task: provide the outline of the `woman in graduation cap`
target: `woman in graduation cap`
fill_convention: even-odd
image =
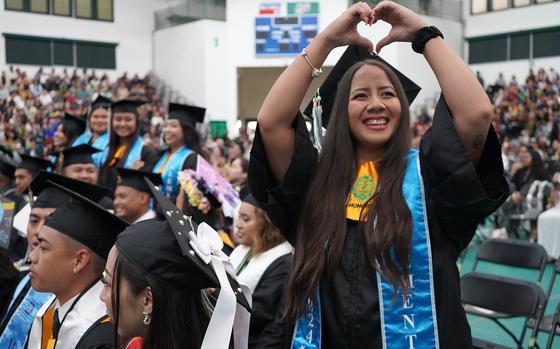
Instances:
[[[162,188],[162,192],[173,201],[175,201],[179,192],[178,173],[185,169],[196,169],[197,155],[200,151],[200,138],[196,130],[196,123],[202,123],[205,115],[205,109],[198,107],[173,103],[169,104],[168,116],[164,123],[163,132],[163,139],[168,148],[162,155],[153,168],[153,172],[161,174],[163,182]]]
[[[104,95],[98,95],[96,99],[92,103],[89,109],[87,124],[88,129],[84,133],[74,140],[72,146],[77,146],[83,144],[87,144],[103,151],[108,144],[109,136],[108,130],[109,122],[109,116],[112,99],[102,96]],[[99,162],[100,154],[93,154],[92,157],[95,165],[99,167]]]
[[[470,328],[460,301],[458,272],[455,263],[458,255],[469,243],[480,220],[501,205],[508,195],[497,137],[491,125],[491,103],[472,72],[444,41],[441,32],[413,12],[395,3],[384,1],[371,8],[363,2],[352,6],[326,27],[286,69],[272,87],[258,114],[258,127],[252,150],[249,177],[251,192],[295,248],[294,267],[287,289],[285,310],[277,320],[281,335],[267,337],[276,347],[319,348],[471,348]],[[423,55],[439,82],[443,94],[436,108],[432,128],[423,136],[419,151],[411,148],[409,104],[418,91],[417,86],[377,56],[367,53],[374,51],[372,42],[358,33],[357,24],[373,25],[381,19],[392,26],[389,34],[377,43],[376,50],[396,41],[412,42],[412,50]],[[323,121],[329,121],[321,153],[317,155],[298,109],[311,82],[333,48],[351,44],[320,88]]]
[[[73,143],[86,129],[86,121],[80,117],[69,114],[65,114],[61,120],[60,124],[57,127],[56,131],[54,135],[54,142],[55,152],[59,152],[63,150],[68,147],[71,147]]]
[[[190,349],[225,349],[229,347],[234,319],[240,310],[236,308],[238,303],[248,309],[247,296],[235,280],[235,274],[229,281],[220,265],[227,259],[220,249],[221,241],[216,232],[206,225],[198,226],[187,217],[179,213],[175,205],[158,190],[151,182],[147,182],[154,198],[164,213],[165,220],[151,219],[133,224],[118,237],[114,247],[110,251],[103,278],[105,285],[100,296],[105,303],[115,328],[114,333],[126,340],[121,344],[115,337],[115,347],[138,348],[141,341],[141,348]],[[217,287],[221,290],[213,316],[209,310],[208,301],[202,290]],[[243,323],[237,322],[238,330],[243,329]],[[244,324],[248,330],[248,312]],[[131,344],[127,342],[129,338],[134,338]],[[246,344],[235,348],[246,348]],[[234,342],[240,337],[234,336]]]
[[[112,103],[111,108],[112,112],[110,133],[108,146],[103,151],[100,157],[102,164],[100,168],[99,184],[115,189],[118,174],[116,169],[120,167],[137,169],[141,167],[151,168],[155,159],[153,150],[144,146],[140,133],[140,119],[138,109],[144,102],[140,100],[123,100]]]

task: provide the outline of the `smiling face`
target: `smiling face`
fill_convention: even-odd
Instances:
[[[348,104],[348,121],[351,132],[355,139],[357,155],[360,162],[380,159],[387,144],[398,127],[401,116],[401,104],[395,88],[389,77],[383,69],[377,66],[367,64],[356,70],[351,83]]]
[[[93,133],[100,135],[107,131],[108,125],[108,110],[103,108],[98,108],[91,112],[90,119],[90,127]]]
[[[136,115],[134,113],[126,112],[116,112],[113,117],[113,129],[116,135],[121,138],[127,138],[132,136],[136,131],[137,126],[138,128]]]
[[[166,119],[163,128],[163,135],[165,143],[170,147],[174,148],[173,147],[182,145],[184,136],[183,134],[183,130],[180,123],[178,119]]]

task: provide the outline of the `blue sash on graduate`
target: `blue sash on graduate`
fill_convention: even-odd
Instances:
[[[86,131],[75,139],[71,145],[71,147],[75,147],[84,144],[88,144],[92,136],[92,134],[90,131]]]
[[[184,146],[172,155],[170,160],[166,162],[167,157],[169,156],[170,150],[167,150],[156,164],[153,170],[154,173],[161,173],[163,183],[161,191],[166,197],[173,197],[177,196],[178,190],[178,175],[186,159],[192,152],[192,150]],[[161,166],[164,166],[162,171]]]
[[[38,311],[52,296],[53,294],[38,292],[30,288],[27,293],[16,310],[14,312],[0,337],[0,348],[13,349],[23,349],[26,343],[28,334],[35,316]],[[12,307],[15,300],[20,294],[30,280],[27,274],[20,282],[17,287],[8,309]]]
[[[408,162],[402,186],[403,195],[411,212],[412,220],[411,260],[409,269],[411,288],[404,303],[400,288],[395,298],[393,292],[393,286],[377,273],[382,339],[384,349],[407,349],[411,348],[422,349],[428,349],[439,348],[438,334],[433,277],[431,250],[423,183],[420,170],[418,150],[410,150],[407,158]],[[309,300],[304,314],[297,320],[292,342],[291,349],[321,349],[321,309],[319,291],[319,286],[314,298]],[[364,343],[364,347],[368,347],[368,343]]]
[[[141,159],[141,154],[143,146],[143,141],[141,137],[137,137],[137,138],[132,147],[128,153],[125,163],[123,167],[126,168],[130,168],[135,161]],[[109,151],[109,147],[105,145],[104,149],[97,159],[101,160],[98,164],[103,164],[106,162]],[[108,135],[106,141],[108,144]],[[94,144],[98,141],[96,140]],[[94,145],[94,147],[98,147]]]

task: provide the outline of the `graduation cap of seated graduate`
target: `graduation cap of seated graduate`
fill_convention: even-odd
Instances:
[[[8,178],[13,180],[14,176],[17,164],[9,157],[6,153],[0,152],[0,173],[7,177]]]
[[[112,100],[102,95],[98,95],[96,99],[91,103],[90,110],[92,111],[96,109],[102,108],[105,109],[110,109],[112,102]]]
[[[357,45],[349,45],[343,54],[333,68],[320,87],[318,92],[321,98],[320,102],[322,110],[322,126],[326,127],[328,123],[337,91],[339,82],[348,69],[358,62],[368,59],[375,60],[385,64],[396,74],[404,88],[409,105],[411,104],[420,91],[420,87],[407,77],[379,56],[370,54],[365,47]],[[304,112],[308,117],[312,117],[313,103],[313,99],[307,106]]]
[[[111,194],[111,189],[103,186],[88,183],[50,172],[44,171],[40,171],[33,179],[30,185],[30,197],[37,196],[31,203],[32,207],[45,208],[58,208],[68,204],[72,201],[72,197],[68,193],[61,190],[51,184],[51,182],[62,186],[70,190],[75,191],[93,201],[97,202],[103,198]]]
[[[86,129],[87,123],[85,119],[84,118],[66,113],[63,117],[61,121],[62,125],[63,125],[64,129],[71,130],[75,130],[77,134],[82,134]]]
[[[118,173],[117,180],[117,186],[127,186],[137,190],[143,192],[151,194],[151,190],[149,186],[143,178],[148,178],[153,184],[158,186],[162,184],[162,179],[160,174],[158,173],[147,172],[138,170],[128,169],[120,167],[121,168],[117,168]]]
[[[87,144],[82,144],[74,147],[67,148],[62,151],[62,167],[64,167],[75,164],[93,164],[92,155],[100,151],[100,150]]]
[[[30,155],[20,154],[21,161],[16,168],[21,168],[26,169],[32,173],[35,174],[41,170],[45,170],[54,165],[50,161],[40,158],[29,156]]]
[[[101,258],[106,260],[110,250],[114,244],[118,235],[128,227],[128,223],[105,209],[93,201],[82,195],[50,180],[46,180],[48,184],[64,192],[71,197],[70,203],[59,208],[47,217],[44,225],[49,227],[59,232],[88,247]]]
[[[124,255],[148,276],[182,287],[197,289],[203,289],[211,287],[219,287],[219,280],[211,265],[204,262],[190,245],[191,239],[189,232],[198,230],[198,225],[180,212],[174,204],[155,187],[153,183],[146,179],[154,198],[164,213],[165,221],[159,220],[147,220],[131,225],[124,233],[120,235],[116,243],[119,252]],[[238,283],[228,274],[230,284],[235,293],[237,302],[250,312],[250,306]]]
[[[122,113],[133,113],[137,115],[138,115],[138,107],[146,103],[144,100],[140,100],[124,99],[125,100],[120,100],[112,103],[111,108],[112,114],[121,112]]]
[[[175,119],[179,120],[180,124],[183,126],[189,125],[195,127],[197,122],[198,124],[203,122],[206,110],[205,108],[174,103],[169,103],[168,110],[168,119]]]

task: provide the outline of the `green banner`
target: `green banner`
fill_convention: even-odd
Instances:
[[[297,15],[314,14],[318,14],[319,12],[319,3],[317,2],[291,2],[287,4],[288,6],[288,15]]]

